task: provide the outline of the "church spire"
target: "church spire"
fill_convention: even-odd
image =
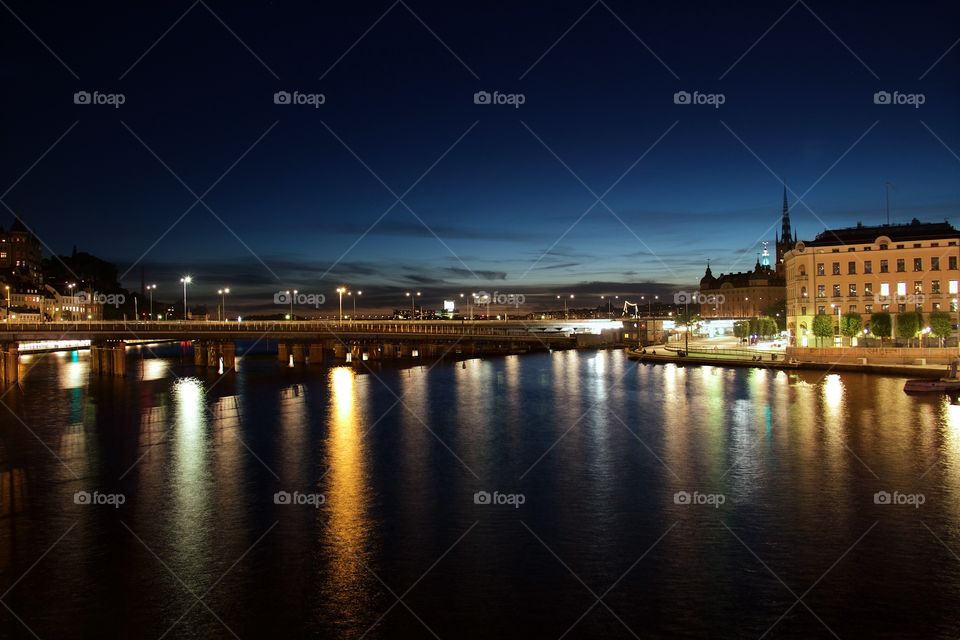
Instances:
[[[783,197],[782,220],[782,226],[779,241],[787,244],[791,244],[795,242],[791,227],[787,197],[787,189],[784,184]]]

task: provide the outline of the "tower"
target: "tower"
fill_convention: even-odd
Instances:
[[[776,270],[779,274],[782,268],[783,257],[786,252],[792,249],[796,241],[796,237],[792,230],[791,226],[786,186],[784,184],[781,220],[781,230],[775,240],[776,260]]]

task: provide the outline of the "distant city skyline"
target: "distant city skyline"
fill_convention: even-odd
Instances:
[[[484,290],[538,294],[664,293],[697,283],[709,258],[716,273],[747,270],[779,227],[782,188],[787,185],[794,229],[802,240],[826,228],[885,222],[885,182],[890,181],[891,222],[953,220],[960,207],[960,139],[956,7],[930,6],[918,22],[905,21],[891,2],[869,10],[794,2],[735,12],[711,4],[649,8],[611,2],[495,7],[464,15],[447,7],[404,3],[345,8],[333,17],[315,7],[237,7],[212,3],[168,6],[147,13],[122,5],[97,11],[57,6],[55,21],[42,3],[14,5],[5,13],[8,101],[6,134],[12,152],[0,161],[4,204],[34,231],[50,251],[67,255],[74,245],[119,265],[124,287],[139,290],[140,268],[169,291],[188,272],[196,278],[196,299],[212,304],[218,287],[230,286],[239,308],[267,305],[272,291],[298,287],[331,293],[341,284],[370,291],[369,305],[416,287],[435,295]]]

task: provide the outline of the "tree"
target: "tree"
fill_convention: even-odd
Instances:
[[[735,321],[733,327],[734,335],[738,338],[747,338],[750,334],[750,325],[749,321]]]
[[[759,319],[759,334],[767,337],[771,337],[775,336],[779,333],[780,329],[776,320],[773,317],[765,316]]]
[[[915,311],[897,313],[897,336],[901,338],[907,338],[908,342],[914,338],[921,327],[922,321],[922,314]]]
[[[892,331],[892,323],[891,314],[887,312],[878,312],[872,314],[870,318],[870,330],[873,335],[881,339],[881,345],[884,338],[890,338]]]
[[[818,346],[821,346],[821,338],[833,337],[834,331],[832,317],[825,314],[819,314],[813,318],[812,331],[818,340]]]
[[[950,314],[942,311],[933,311],[929,317],[929,325],[933,334],[940,339],[941,347],[943,344],[943,339],[952,335],[952,319]]]
[[[856,312],[850,312],[842,315],[840,322],[840,331],[842,335],[848,338],[852,338],[859,335],[862,329],[862,319],[860,314]]]
[[[771,305],[763,309],[763,315],[773,318],[776,322],[778,327],[778,331],[783,331],[786,327],[786,303],[785,299],[780,299]]]

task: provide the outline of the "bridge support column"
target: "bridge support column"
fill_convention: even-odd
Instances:
[[[194,356],[194,364],[197,366],[207,366],[207,352],[208,348],[207,344],[198,340],[193,342]]]
[[[126,363],[125,341],[119,341],[112,344],[111,351],[111,368],[110,373],[115,376],[123,377],[125,375]]]
[[[292,345],[292,349],[293,359],[294,364],[306,364],[306,352],[305,345],[301,343],[297,343]]]
[[[207,342],[206,354],[207,358],[205,364],[209,368],[213,368],[219,370],[220,355],[220,344],[216,342]]]
[[[398,356],[396,345],[392,344],[383,344],[383,350],[382,355],[383,359],[396,359]]]
[[[334,358],[337,360],[344,360],[346,357],[346,348],[341,342],[337,341],[333,346]]]
[[[399,348],[399,354],[400,358],[410,358],[412,355],[412,347],[408,344],[402,343]]]
[[[278,359],[281,363],[286,364],[289,362],[289,346],[285,343],[281,342],[277,344],[278,350]]]
[[[19,370],[19,352],[18,343],[8,343],[3,346],[3,371],[4,383],[10,384],[18,382]]]
[[[323,343],[310,343],[308,347],[308,362],[311,364],[322,364],[324,360],[323,347]]]
[[[234,342],[231,341],[221,342],[220,350],[223,361],[224,372],[235,368],[236,360],[236,346]]]

